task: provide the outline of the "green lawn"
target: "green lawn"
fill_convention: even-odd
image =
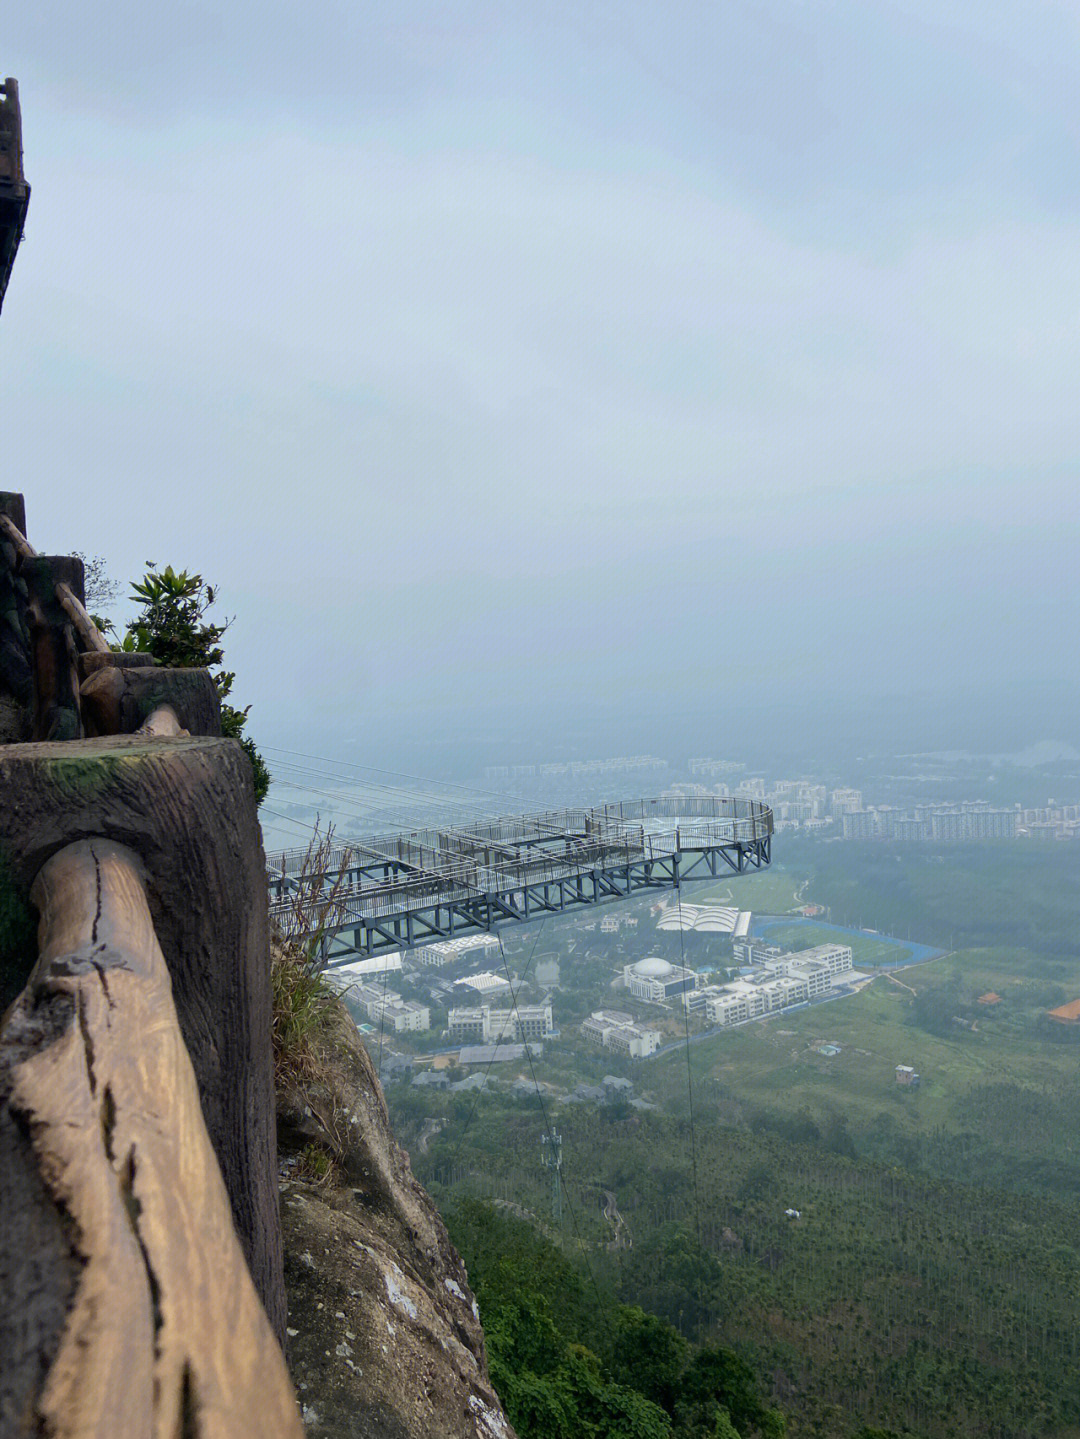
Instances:
[[[688,882],[682,892],[686,903],[723,903],[758,913],[785,914],[809,900],[796,901],[795,894],[806,878],[804,872],[770,869],[752,875]]]
[[[1077,1051],[1037,1039],[1032,1028],[1040,1007],[1031,1004],[1031,992],[1038,993],[1038,961],[1020,951],[969,951],[897,972],[894,979],[881,974],[855,996],[773,1017],[691,1045],[694,1084],[723,1104],[750,1105],[793,1116],[805,1109],[817,1118],[832,1111],[846,1114],[853,1135],[879,1124],[883,1111],[907,1134],[963,1128],[962,1104],[971,1090],[983,1084],[1053,1087],[1077,1071]],[[976,1032],[958,1028],[955,1035],[937,1036],[912,1023],[913,994],[901,986],[941,985],[959,975],[972,994],[993,990],[1003,996],[1002,1004],[978,1013]],[[681,1102],[686,1092],[685,1055],[672,1053],[645,1069],[641,1077],[666,1099]],[[911,1065],[923,1076],[920,1089],[912,1091],[895,1083],[896,1065]],[[841,1046],[841,1054],[823,1057],[813,1047],[823,1041]]]
[[[849,946],[852,950],[854,967],[875,967],[903,962],[911,957],[911,949],[868,935],[855,935],[817,923],[813,925],[795,923],[788,925],[770,926],[764,938],[785,950],[797,951],[818,945],[833,942]]]

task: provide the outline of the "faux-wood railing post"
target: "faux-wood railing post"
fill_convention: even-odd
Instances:
[[[25,895],[50,856],[80,839],[103,838],[131,848],[145,867],[149,903],[157,938],[169,969],[180,1028],[197,1078],[203,1113],[229,1196],[237,1235],[275,1333],[283,1340],[286,1315],[278,1198],[271,1034],[271,1011],[264,859],[248,761],[237,741],[201,736],[167,739],[125,735],[54,743],[0,745],[0,864],[12,895]]]
[[[130,848],[95,838],[71,844],[50,857],[33,883],[32,898],[40,914],[40,953],[29,983],[6,1016],[0,1047],[0,1267],[6,1300],[0,1315],[0,1436],[44,1434],[64,1439],[299,1439],[302,1427],[281,1350],[245,1265],[219,1166],[203,1120],[195,1074],[179,1027],[169,975],[151,918],[143,866]]]

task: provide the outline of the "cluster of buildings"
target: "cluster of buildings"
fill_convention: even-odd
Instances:
[[[599,929],[601,933],[614,934],[623,929],[633,929],[638,927],[639,920],[636,916],[621,914],[605,914],[599,922]]]
[[[745,770],[745,764],[740,762],[705,758],[695,758],[688,761],[687,769],[692,778],[704,780],[728,780],[732,776]]]
[[[704,778],[719,778],[721,783],[717,791],[710,791],[703,783],[675,784],[670,792],[700,795],[718,792],[721,788],[739,798],[764,803],[772,809],[775,830],[802,829],[809,831],[826,830],[837,823],[849,809],[862,807],[860,791],[843,788],[829,790],[826,785],[809,780],[778,780],[770,782],[760,776],[744,778],[732,787],[730,783],[731,770],[744,768],[725,761],[691,761],[691,773]],[[729,783],[722,783],[726,775]]]
[[[675,999],[690,1013],[702,1014],[714,1027],[736,1024],[771,1012],[812,1001],[830,991],[837,977],[852,970],[852,949],[846,946],[829,942],[794,954],[747,939],[742,944],[743,955],[751,954],[757,971],[723,984],[708,983],[695,971],[654,956],[623,967],[622,980],[629,993],[643,1002],[662,1004]],[[586,1025],[599,1020],[596,1014]]]
[[[987,839],[1010,839],[1018,836],[1022,811],[1016,808],[994,808],[986,801],[964,801],[959,804],[933,803],[920,804],[909,809],[887,806],[852,809],[842,816],[843,839],[866,840],[881,839],[930,842],[956,842]]]
[[[1080,805],[1059,805],[1049,799],[1047,806],[1020,810],[1018,833],[1026,837],[1040,839],[1070,839],[1080,837]]]
[[[824,995],[832,988],[837,977],[852,970],[852,952],[849,947],[835,944],[824,944],[796,953],[782,954],[764,961],[758,974],[741,977],[725,985],[709,986],[685,997],[684,1001],[689,1009],[703,1009],[710,1024],[721,1027],[737,1024],[769,1013],[809,1002]]]
[[[1062,805],[1050,800],[1045,807],[1031,808],[996,806],[985,800],[919,803],[909,807],[864,805],[862,791],[848,787],[831,788],[809,780],[766,780],[760,776],[741,779],[731,791],[735,796],[760,801],[772,807],[776,832],[795,829],[841,835],[848,840],[896,840],[918,842],[962,842],[987,839],[1037,838],[1056,839],[1080,838],[1080,805]],[[737,767],[726,761],[691,761],[691,774],[701,778],[722,778]],[[710,792],[703,783],[672,785],[672,793],[705,794]]]
[[[668,761],[651,755],[636,755],[587,760],[504,766],[485,766],[484,775],[489,782],[521,781],[527,779],[548,779],[569,778],[575,780],[600,778],[606,776],[620,776],[665,771],[669,768]]]
[[[378,984],[361,982],[353,986],[351,992],[357,1006],[366,1013],[370,1021],[391,1032],[397,1033],[426,1031],[430,1029],[430,1007],[414,1001],[403,999],[400,993]]]
[[[554,1033],[552,1005],[548,1003],[539,1005],[522,1005],[510,1010],[494,1009],[487,1005],[452,1008],[448,1015],[448,1031],[450,1040],[476,1044],[497,1044],[504,1041],[520,1043],[543,1040]]]
[[[599,1010],[594,1012],[583,1022],[581,1029],[584,1036],[592,1042],[630,1058],[645,1058],[656,1052],[660,1045],[662,1037],[660,1031],[640,1026],[635,1023],[632,1015],[619,1011]]]
[[[587,1102],[602,1104],[609,1104],[622,1100],[627,1100],[633,1104],[634,1085],[632,1080],[607,1074],[601,1081],[600,1085],[590,1085],[583,1082],[578,1084],[573,1092],[563,1098],[563,1104],[573,1104]],[[638,1101],[636,1107],[655,1108],[651,1105],[643,1105]]]

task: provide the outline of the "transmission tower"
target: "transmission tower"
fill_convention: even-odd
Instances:
[[[562,1189],[561,1185],[562,1141],[557,1131],[553,1130],[550,1134],[545,1133],[541,1140],[541,1162],[549,1174],[552,1220],[557,1230],[561,1233],[562,1223]]]

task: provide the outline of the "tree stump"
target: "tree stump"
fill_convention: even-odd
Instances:
[[[57,1439],[245,1439],[250,1434],[297,1439],[303,1432],[280,1348],[253,1286],[234,1230],[229,1200],[203,1121],[194,1071],[180,1032],[166,964],[155,934],[138,857],[120,845],[97,839],[80,841],[54,854],[37,876],[31,896],[41,915],[41,952],[30,982],[6,1018],[0,1042],[0,1271],[5,1301],[0,1319],[0,1436],[47,1433]]]
[[[220,700],[212,678],[206,669],[147,666],[113,666],[102,663],[82,683],[80,693],[83,717],[89,735],[136,733],[155,711],[166,705],[172,708],[182,728],[192,734],[219,735],[221,731]]]
[[[101,837],[132,848],[146,866],[149,903],[156,933],[170,973],[181,1032],[193,1064],[207,1127],[230,1197],[236,1229],[258,1291],[279,1339],[284,1336],[285,1314],[277,1179],[265,864],[248,760],[237,741],[206,737],[171,739],[116,736],[97,740],[0,746],[0,869],[6,869],[12,904],[25,895],[47,859],[76,840]]]

